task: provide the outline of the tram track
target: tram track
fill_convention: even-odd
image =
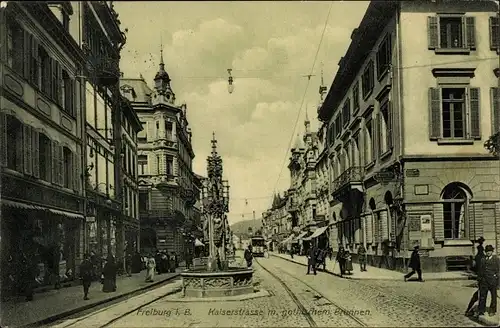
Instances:
[[[256,263],[265,271],[269,274],[280,283],[297,306],[308,323],[310,327],[318,327],[318,323],[316,322],[311,314],[293,291],[288,286],[283,279],[264,266],[261,262],[254,258],[255,263]],[[307,283],[286,271],[280,268],[276,268],[279,272],[287,276],[292,278],[308,288],[308,290],[312,291],[318,295],[323,299],[329,303],[327,304],[334,307],[345,316],[349,317],[359,327],[368,327],[368,325],[360,319],[351,313],[343,307],[326,296],[321,292]]]
[[[153,299],[134,307],[116,316],[112,319],[101,325],[96,326],[102,328],[107,327],[133,313],[137,312],[141,309],[147,306],[165,298],[182,290],[183,289],[179,286],[169,291],[162,295],[153,297]],[[84,321],[96,316],[103,312],[111,312],[109,311],[123,305],[123,301],[110,306],[102,308],[100,310],[90,313],[79,318],[64,325],[60,324],[51,326],[51,327],[56,328],[85,327],[89,326]],[[142,294],[135,297],[142,297],[146,294]],[[178,279],[175,279],[174,282],[179,281]]]

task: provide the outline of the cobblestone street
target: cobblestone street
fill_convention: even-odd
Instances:
[[[72,318],[57,323],[52,327],[153,327],[303,327],[307,326],[334,327],[382,326],[386,327],[455,326],[472,327],[481,326],[462,315],[473,290],[470,281],[438,281],[419,283],[399,281],[359,281],[342,279],[323,272],[307,275],[305,267],[282,259],[273,257],[257,259],[254,263],[256,289],[268,291],[267,295],[240,301],[230,300],[204,301],[184,299],[179,291],[179,281],[156,289],[125,301],[86,315]]]

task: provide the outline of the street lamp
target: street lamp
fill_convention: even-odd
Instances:
[[[232,70],[233,69],[227,69],[229,75],[228,80],[228,90],[229,94],[232,94],[234,90],[233,78],[231,74]]]

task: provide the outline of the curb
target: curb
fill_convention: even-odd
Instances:
[[[365,278],[345,276],[342,276],[338,273],[333,272],[327,269],[328,270],[321,270],[321,272],[325,272],[332,275],[337,276],[337,277],[349,280],[375,280],[390,281],[394,281],[403,280],[403,278],[399,279],[391,278]],[[469,277],[470,276],[465,276],[463,277],[457,277],[443,278],[435,279],[437,278],[424,279],[424,281],[449,281],[470,280],[474,280]],[[299,262],[294,261],[294,260],[272,254],[270,255],[279,258],[297,264],[307,267],[307,265]]]
[[[142,291],[148,290],[159,285],[172,280],[180,276],[180,273],[176,273],[176,274],[170,277],[160,281],[155,282],[143,287],[128,292],[123,294],[118,295],[98,301],[94,303],[90,303],[67,311],[53,315],[44,319],[34,322],[18,326],[19,327],[37,327],[45,325],[60,320],[64,318],[80,312],[88,310],[103,304],[117,300],[121,298],[124,298],[132,294]]]

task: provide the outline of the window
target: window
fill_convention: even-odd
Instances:
[[[446,139],[480,139],[479,88],[432,88],[429,90],[430,100],[430,129],[431,139],[437,139],[441,138]]]
[[[444,234],[444,239],[462,239],[467,238],[468,233],[467,224],[467,195],[463,188],[462,188],[456,184],[450,184],[443,190],[443,212]]]
[[[23,126],[21,122],[12,116],[8,115],[6,124],[7,128],[7,146],[7,168],[21,172],[22,172],[23,164]]]
[[[159,121],[156,121],[156,137],[159,138],[160,126],[160,125]]]
[[[172,134],[173,130],[173,126],[172,122],[165,121],[165,129],[166,139],[171,141],[173,140],[173,136]]]
[[[41,69],[40,64],[38,53],[39,53],[39,48],[38,41],[33,35],[29,35],[29,42],[27,43],[30,46],[28,59],[29,63],[29,75],[27,71],[29,81],[34,85],[38,87],[40,84],[40,73]]]
[[[335,140],[335,127],[334,123],[333,123],[329,125],[327,135],[328,135],[328,139],[329,145],[333,145]]]
[[[443,49],[454,50],[475,49],[476,45],[475,26],[475,17],[456,15],[444,15],[440,16],[432,16],[428,17],[428,49]]]
[[[73,116],[75,115],[74,109],[75,103],[75,87],[74,82],[66,71],[63,70],[62,73],[63,82],[62,87],[63,100],[62,107],[65,112],[70,115]]]
[[[373,89],[374,85],[374,65],[372,60],[370,60],[370,61],[365,68],[365,69],[362,76],[362,91],[363,99],[366,99],[371,93]]]
[[[496,132],[500,132],[500,88],[496,87],[492,87],[490,93],[491,93],[491,97],[492,119],[492,134],[495,134]]]
[[[86,105],[86,120],[89,125],[95,128],[96,126],[96,114],[95,107],[96,109],[95,98],[95,90],[93,86],[89,83],[87,82],[85,83],[86,91],[85,99]]]
[[[373,136],[373,131],[372,120],[368,120],[366,124],[365,137],[366,135],[365,146],[365,165],[366,165],[370,164],[373,160],[373,155],[376,153],[372,150],[374,149]]]
[[[353,139],[352,146],[352,166],[358,166],[360,162],[360,160],[359,155],[360,157],[359,148],[359,134],[356,134]]]
[[[51,169],[52,158],[51,151],[51,142],[49,138],[42,133],[39,133],[39,169],[40,179],[47,181],[51,181],[51,175],[50,177]]]
[[[489,21],[490,37],[490,49],[496,51],[498,51],[500,46],[500,37],[499,18],[497,17],[490,17]]]
[[[63,186],[67,188],[72,188],[73,171],[72,164],[72,154],[71,150],[64,146],[63,151],[63,174],[64,178],[63,182]]]
[[[383,154],[392,149],[393,143],[392,120],[392,114],[391,105],[389,100],[384,100],[380,105],[381,122],[380,137],[380,153]]]
[[[162,164],[161,157],[162,156],[158,155],[156,156],[157,162],[157,171],[159,175],[164,174],[164,167],[160,164]]]
[[[350,120],[350,114],[351,116],[350,109],[350,100],[351,99],[347,98],[342,109],[342,116],[343,126],[345,127],[349,124]]]
[[[62,79],[62,70],[60,64],[55,60],[51,58],[50,60],[51,76],[51,97],[55,102],[57,104],[62,105],[62,83],[61,85]]]
[[[51,63],[51,59],[48,54],[43,47],[38,47],[38,61],[40,64],[40,74],[39,74],[41,78],[38,87],[45,94],[50,97],[52,90],[52,84]]]
[[[20,25],[13,21],[9,19],[7,26],[7,63],[10,68],[14,71],[22,76],[24,75],[24,56],[25,52],[24,45],[24,32]]]
[[[358,112],[360,106],[359,101],[359,83],[357,80],[354,84],[353,89],[353,95],[352,93],[353,101],[353,114],[357,113],[357,110]]]
[[[338,138],[341,134],[342,130],[342,119],[341,115],[338,115],[335,120],[335,128],[336,136],[334,137]]]
[[[166,162],[166,171],[167,175],[171,175],[170,176],[174,175],[173,168],[173,158],[168,158]]]
[[[389,33],[384,39],[380,45],[378,51],[376,55],[377,65],[377,76],[378,80],[381,80],[389,70],[391,64],[392,54],[392,45],[391,36]]]

